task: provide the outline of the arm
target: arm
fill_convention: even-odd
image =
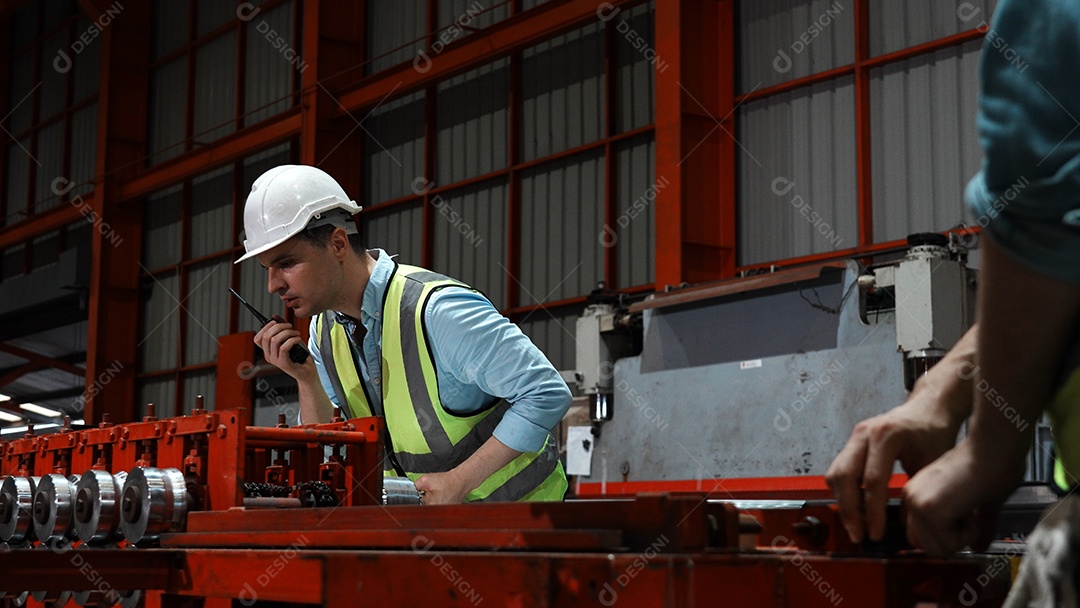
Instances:
[[[1075,80],[1065,68],[1080,59],[1080,41],[1075,34],[1080,22],[1080,5],[1053,0],[1001,0],[994,14],[992,38],[988,33],[980,65],[979,134],[985,153],[982,170],[967,187],[966,198],[980,225],[986,226],[981,252],[983,262],[977,304],[979,319],[978,367],[971,399],[974,405],[967,436],[958,445],[912,478],[904,489],[909,539],[932,554],[945,555],[968,546],[980,548],[989,541],[998,509],[1021,478],[1036,421],[1048,402],[1068,337],[1074,332],[1080,307],[1080,237],[1075,220],[1080,180],[1080,140],[1076,133],[1076,116],[1080,116],[1080,98],[1075,93]],[[999,47],[1005,41],[1015,57],[1023,57],[1023,66],[1014,64]]]
[[[425,475],[417,481],[417,487],[428,491],[424,503],[432,503],[434,495],[441,493],[451,502],[459,502],[493,473],[522,453],[540,450],[550,431],[564,415],[572,400],[569,389],[549,361],[519,328],[503,317],[483,295],[464,289],[446,288],[435,293],[425,312],[430,342],[441,373],[448,373],[461,384],[477,388],[484,394],[505,399],[512,404],[487,442],[463,463],[448,473]],[[464,407],[453,403],[455,414],[471,414],[485,404],[476,402]],[[428,484],[434,484],[434,492],[427,489]]]
[[[1080,286],[1055,280],[1028,269],[1011,258],[990,238],[984,238],[981,249],[984,261],[978,296],[979,344],[975,381],[970,399],[975,403],[967,435],[956,447],[913,477],[904,489],[909,541],[935,555],[948,555],[967,546],[980,548],[989,542],[1000,506],[1022,479],[1035,425],[1053,392],[1056,373],[1080,311]]]
[[[263,351],[267,362],[279,368],[297,381],[301,422],[305,424],[330,422],[334,407],[320,380],[321,359],[318,358],[318,352],[313,340],[309,345],[312,356],[302,364],[296,364],[288,357],[289,350],[296,344],[301,343],[303,339],[299,331],[276,315],[272,322],[260,329],[254,337],[254,341]]]
[[[905,471],[911,476],[954,446],[960,425],[971,411],[971,392],[977,337],[977,326],[969,329],[943,359],[916,383],[907,401],[894,409],[859,423],[843,449],[833,462],[826,474],[826,481],[837,500],[841,519],[850,538],[858,544],[866,534],[873,540],[881,540],[885,530],[885,510],[888,498],[888,483],[896,461],[900,461]]]

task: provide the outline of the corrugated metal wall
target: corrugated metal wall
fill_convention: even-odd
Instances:
[[[961,2],[957,0],[906,0],[902,3],[891,0],[869,0],[869,11],[870,55],[879,55],[910,47],[977,27],[984,21],[989,22],[991,13],[997,4],[996,0],[974,0]]]
[[[195,51],[194,101],[193,116],[193,136],[196,144],[210,142],[229,134],[235,130],[234,125],[236,90],[236,31],[231,31],[197,47]]]
[[[551,311],[545,309],[537,310],[518,322],[521,329],[548,358],[557,370],[575,370],[576,328],[576,319],[584,309],[574,308],[569,310]]]
[[[849,77],[745,104],[739,108],[739,143],[749,152],[739,151],[739,264],[750,264],[845,248],[857,245],[853,80]],[[870,71],[873,219],[875,242],[900,239],[913,232],[951,229],[966,218],[962,198],[963,186],[978,169],[981,157],[975,128],[978,56],[982,41],[976,41]],[[853,62],[853,12],[849,2],[820,0],[792,2],[739,2],[739,82],[744,93]],[[870,55],[889,53],[980,26],[989,16],[995,2],[870,1]]]
[[[391,212],[366,215],[362,221],[365,246],[369,248],[380,248],[392,255],[398,255],[397,260],[401,263],[416,265],[422,265],[422,241],[423,221],[421,203],[397,206]]]
[[[602,138],[605,99],[603,71],[604,50],[602,29],[599,22],[526,49],[522,54],[523,105],[522,110],[522,160],[527,161],[559,152]]]
[[[53,192],[52,181],[63,174],[64,138],[65,124],[61,121],[39,130],[37,137],[37,148],[35,156],[39,164],[36,174],[35,185],[36,195],[35,210],[40,213],[59,204],[59,196]]]
[[[739,264],[752,264],[855,246],[857,242],[857,213],[854,102],[853,78],[847,77],[742,105],[739,109],[738,138],[750,153],[739,150],[738,215]]]
[[[603,227],[604,173],[603,150],[583,154],[524,171],[521,179],[522,209],[521,260],[519,302],[524,305],[564,299],[589,293],[604,276],[603,249],[599,237]]]
[[[189,39],[189,0],[155,0],[153,10],[153,35],[151,39],[152,50],[151,59],[156,60],[186,44]]]
[[[655,213],[663,211],[654,208],[657,189],[662,188],[669,178],[663,175],[661,180],[655,176],[655,150],[653,133],[648,133],[620,143],[616,146],[618,180],[617,185],[617,217],[610,229],[615,231],[617,252],[617,283],[620,288],[650,284],[655,281]],[[613,241],[606,229],[600,240],[605,245]]]
[[[413,180],[424,175],[423,153],[424,149],[425,96],[422,91],[412,95],[386,102],[374,110],[363,122],[366,135],[364,142],[364,172],[365,206],[372,206],[385,201],[415,194]]]
[[[365,73],[370,74],[406,61],[413,61],[420,50],[426,49],[427,13],[427,0],[371,0],[366,3],[367,9],[367,56],[370,60],[366,67]]]
[[[179,340],[179,318],[178,309],[179,278],[176,273],[143,279],[143,308],[139,347],[140,359],[140,371],[149,372],[175,368],[177,364],[177,344]],[[168,400],[171,404],[172,398],[171,394]]]
[[[633,37],[616,36],[616,58],[615,81],[617,96],[615,103],[615,131],[619,133],[643,127],[653,122],[654,106],[654,72],[668,69],[660,60],[654,65],[640,49],[634,47]],[[654,48],[654,2],[649,2],[621,12],[611,21],[619,31],[622,21],[643,40],[646,48]]]
[[[249,21],[246,26],[245,84],[244,93],[244,126],[250,125],[277,114],[291,106],[291,100],[285,98],[293,87],[294,69],[297,80],[301,70],[308,69],[303,64],[290,64],[258,30],[267,27],[285,36],[291,36],[293,2],[288,2],[270,10],[260,12],[257,20]]]
[[[969,219],[963,200],[963,188],[980,167],[982,152],[976,132],[977,92],[977,71],[981,40],[872,71],[871,83],[872,151],[874,239],[880,241],[899,239],[915,232],[947,230]]]
[[[852,63],[854,59],[854,20],[852,0],[744,0],[737,3],[738,67],[738,89],[741,94],[759,88],[766,88],[783,82]],[[905,4],[888,0],[880,0],[890,4]]]
[[[505,307],[506,255],[506,236],[508,232],[507,211],[507,183],[504,177],[491,182],[485,182],[440,195],[430,201],[435,213],[433,270],[461,280],[484,292],[497,308]]]
[[[230,267],[232,263],[230,259],[195,266],[188,270],[188,292],[182,296],[183,305],[182,309],[187,314],[185,342],[185,364],[189,365],[215,361],[217,354],[217,337],[228,333],[229,300],[231,296],[228,291]]]
[[[181,234],[182,186],[178,185],[148,197],[144,207],[144,214],[142,264],[145,269],[151,271],[178,263],[181,257]]]
[[[438,0],[438,29],[445,32],[446,39],[456,40],[464,37],[471,33],[469,29],[478,29],[487,27],[508,17],[510,13],[509,3],[492,2],[488,0]]]
[[[509,93],[508,60],[501,60],[439,84],[437,99],[437,183],[442,184],[452,183],[505,168],[507,164],[508,102]]]
[[[191,208],[191,228],[188,232],[190,257],[194,260],[226,249],[232,245],[233,234],[231,234],[233,194],[233,166],[227,166],[195,178],[192,183]]]
[[[150,120],[148,138],[149,164],[155,164],[172,158],[183,152],[183,145],[186,111],[186,59],[182,57],[153,71],[150,78]]]

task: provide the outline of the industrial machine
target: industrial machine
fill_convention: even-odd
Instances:
[[[887,539],[855,546],[848,540],[820,477],[856,421],[902,401],[908,384],[957,340],[969,323],[974,278],[956,244],[925,237],[897,260],[865,265],[852,261],[685,289],[632,303],[600,288],[578,324],[579,366],[571,375],[589,411],[585,450],[568,449],[569,465],[592,470],[576,474],[575,495],[562,503],[426,505],[410,480],[383,478],[381,419],[334,420],[330,425],[252,426],[248,409],[206,411],[199,401],[190,415],[143,421],[25,437],[0,444],[0,605],[249,606],[263,602],[330,605],[613,606],[1000,606],[1023,542],[997,544],[991,552],[934,561],[905,544],[898,504],[890,505]]]
[[[359,601],[388,605],[589,606],[726,605],[755,606],[898,606],[933,605],[999,606],[1010,584],[1006,554],[928,561],[904,546],[895,508],[885,542],[853,547],[838,523],[834,506],[810,501],[723,501],[696,492],[533,504],[421,505],[409,483],[382,481],[378,419],[360,419],[296,428],[247,427],[243,410],[208,412],[197,409],[192,415],[30,437],[2,444],[3,490],[0,494],[0,601],[5,605],[155,606],[249,606],[262,602],[353,606]]]

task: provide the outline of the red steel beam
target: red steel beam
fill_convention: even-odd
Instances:
[[[116,194],[118,200],[125,201],[145,195],[167,186],[172,185],[229,161],[242,158],[296,134],[301,131],[301,118],[298,110],[292,109],[272,119],[223,139],[211,146],[186,154],[171,161],[154,166],[119,184]]]
[[[151,6],[142,2],[126,6],[122,19],[117,19],[102,33],[102,55],[97,123],[97,139],[95,175],[104,177],[96,180],[93,210],[100,222],[91,233],[91,268],[89,292],[84,420],[95,425],[107,413],[115,423],[133,419],[135,415],[135,373],[138,356],[138,320],[140,316],[139,264],[142,236],[142,206],[123,204],[118,194],[122,180],[130,180],[142,167],[145,150],[148,115],[148,67],[150,44]],[[97,379],[107,374],[109,382],[98,383]]]
[[[864,64],[869,57],[869,0],[854,0],[855,47],[855,75],[854,79],[855,93],[857,210],[858,241],[860,245],[868,245],[874,242],[873,227],[873,195],[871,167],[872,159],[871,137],[870,68]]]
[[[4,352],[27,360],[32,363],[42,366],[54,368],[80,377],[85,374],[86,370],[64,361],[43,355],[6,343],[0,343],[0,352]]]
[[[440,53],[434,53],[432,49],[425,49],[431,61],[423,71],[414,67],[413,62],[407,62],[380,72],[359,82],[354,88],[341,92],[338,98],[346,111],[355,112],[372,106],[391,94],[400,97],[558,35],[589,22],[598,21],[598,2],[594,0],[552,0],[525,12],[514,16],[449,45]],[[603,4],[615,7],[632,4],[635,0],[613,0]]]
[[[725,269],[734,269],[732,243],[724,241],[725,224],[734,218],[722,217],[717,198],[721,185],[722,162],[734,156],[723,148],[730,145],[734,135],[729,84],[718,84],[718,80],[731,79],[733,74],[730,40],[722,41],[725,31],[731,29],[731,2],[710,0],[672,0],[658,3],[655,9],[656,55],[667,66],[655,72],[655,100],[656,181],[666,186],[657,190],[654,208],[656,220],[656,285],[658,289],[687,282],[702,282],[722,278]],[[731,200],[724,212],[731,215]]]

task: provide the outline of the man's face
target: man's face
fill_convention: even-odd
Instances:
[[[277,294],[288,308],[292,308],[298,317],[310,317],[333,307],[335,294],[340,282],[335,274],[336,265],[330,248],[316,246],[303,239],[293,238],[257,256],[261,265],[268,270],[268,291]]]

